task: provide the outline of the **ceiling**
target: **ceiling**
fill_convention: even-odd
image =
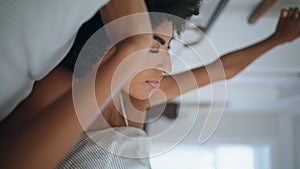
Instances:
[[[247,113],[255,112],[270,113],[283,113],[300,114],[300,38],[290,43],[284,44],[275,48],[268,52],[258,59],[238,75],[226,82],[226,88],[222,89],[225,93],[226,99],[222,95],[220,99],[214,99],[213,102],[222,102],[223,99],[226,103],[226,107],[225,111]],[[247,21],[249,16],[260,0],[230,0],[214,23],[206,34],[206,38],[203,38],[201,42],[191,48],[187,48],[177,42],[171,43],[171,53],[184,59],[185,66],[181,66],[179,57],[172,57],[173,65],[173,73],[179,72],[210,63],[226,53],[242,48],[259,41],[267,37],[274,31],[279,13],[281,7],[292,6],[296,6],[300,7],[300,0],[280,0],[273,5],[269,11],[254,24],[249,25]],[[195,90],[185,95],[183,106],[188,105],[203,105],[203,107],[209,108],[212,94],[211,86],[206,86],[198,90],[199,96]],[[215,88],[222,88],[222,83],[217,83]],[[199,56],[193,54],[192,50],[199,54]],[[192,39],[195,35],[191,34],[189,35]],[[174,101],[179,101],[182,99],[178,98]]]

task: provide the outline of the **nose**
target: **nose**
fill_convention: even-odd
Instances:
[[[158,63],[156,67],[160,70],[167,74],[169,74],[171,72],[172,68],[170,55],[168,51],[161,51],[161,53],[163,53],[160,58],[160,62]]]

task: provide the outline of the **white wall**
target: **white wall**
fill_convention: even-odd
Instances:
[[[299,103],[300,99],[300,59],[299,55],[300,51],[300,38],[290,43],[286,43],[271,50],[255,61],[239,74],[227,83],[227,101],[234,110],[255,112],[266,111],[275,111],[279,113],[286,110],[289,113],[297,114],[300,107]],[[247,20],[253,9],[261,0],[230,0],[228,4],[212,26],[207,35],[212,44],[208,45],[205,40],[192,48],[200,55],[196,56],[191,50],[174,47],[174,53],[179,55],[179,58],[185,59],[186,67],[178,64],[178,59],[174,58],[174,72],[187,68],[191,68],[202,65],[203,63],[209,63],[219,57],[212,51],[215,47],[215,51],[221,55],[247,46],[257,42],[267,37],[274,32],[278,19],[279,11],[280,7],[300,5],[300,0],[280,0],[268,14],[260,19],[253,25],[248,25]],[[206,92],[208,88],[201,88],[201,98],[206,96],[210,99],[211,94]],[[189,93],[187,100],[191,97],[190,101],[195,102],[195,91]]]
[[[202,146],[213,144],[242,144],[265,145],[270,145],[271,149],[271,169],[295,169],[299,168],[299,147],[297,144],[300,138],[300,115],[288,115],[284,113],[280,114],[276,113],[245,113],[239,112],[237,113],[225,112],[221,121],[216,131],[209,141]],[[197,143],[202,125],[206,116],[204,113],[199,115],[197,120],[192,129],[181,144]],[[172,122],[164,119],[161,119],[156,122],[151,124],[149,129],[150,135],[154,133],[165,131],[173,124]],[[183,116],[180,116],[179,123],[175,124],[182,127],[192,123],[194,117],[187,114],[193,114],[193,112],[188,112],[192,109],[185,111],[183,109]],[[180,135],[184,135],[183,131],[178,130],[167,137],[161,137],[161,140],[157,139],[156,138],[155,143],[161,142],[166,143],[174,141]],[[159,128],[163,128],[163,130],[159,130]]]
[[[300,140],[300,118],[299,116],[295,118],[294,119],[294,123],[293,121],[294,127],[295,139],[294,143],[294,147],[296,152],[295,153],[295,158],[294,158],[296,161],[296,165],[295,163],[296,167],[295,168],[299,169],[300,167],[300,144],[299,146]]]

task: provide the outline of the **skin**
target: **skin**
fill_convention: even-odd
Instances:
[[[37,83],[31,96],[21,104],[13,115],[7,120],[1,123],[0,136],[7,139],[1,141],[1,153],[6,152],[0,156],[7,157],[2,159],[1,163],[4,168],[25,168],[53,168],[57,164],[83,130],[78,121],[72,105],[72,97],[70,80],[71,76],[62,68],[57,68],[48,75],[48,77]],[[225,72],[225,76],[221,77],[215,72],[216,77],[210,80],[206,69],[215,70],[214,67],[218,66],[217,61],[205,67],[200,67],[192,70],[193,75],[197,77],[195,85],[189,85],[187,82],[192,79],[185,72],[172,76],[164,76],[161,82],[159,89],[164,92],[166,98],[159,97],[150,89],[143,93],[134,93],[129,87],[144,88],[149,86],[143,86],[142,82],[154,78],[160,78],[162,74],[167,73],[168,64],[163,63],[163,69],[159,64],[147,66],[155,69],[142,69],[141,67],[134,71],[140,73],[128,80],[129,84],[124,85],[123,94],[129,94],[136,111],[129,111],[133,108],[129,106],[126,107],[130,120],[132,115],[137,116],[135,120],[129,121],[129,125],[142,128],[145,111],[150,105],[147,95],[151,95],[151,104],[159,104],[190,90],[194,89],[215,81],[232,78],[258,57],[262,55],[267,51],[280,44],[292,41],[300,36],[300,24],[299,9],[295,8],[296,9],[282,10],[276,31],[269,37],[251,46],[227,54],[221,57],[221,61]],[[110,96],[110,88],[113,71],[128,55],[134,51],[132,48],[134,43],[132,41],[119,44],[107,57],[105,62],[97,74],[96,85],[96,93],[99,106],[103,101],[100,96]],[[124,122],[123,118],[116,109],[118,102],[111,102],[103,112],[105,118],[111,126],[124,126]],[[151,48],[159,46],[160,51],[166,51],[171,37],[167,36],[163,37],[167,43],[164,45],[160,45],[151,38]],[[47,94],[48,88],[47,84],[53,84],[62,85],[61,90],[54,90]],[[41,104],[32,104],[38,101],[42,101],[38,95],[43,95],[48,98],[46,102]],[[186,84],[179,87],[173,77],[180,81],[179,84]],[[90,109],[87,101],[86,104],[87,110]],[[60,138],[59,141],[52,138]],[[103,81],[108,82],[104,84]]]
[[[127,82],[123,88],[129,95],[135,98],[140,100],[144,100],[149,98],[154,89],[150,84],[158,85],[163,78],[163,74],[167,74],[171,72],[171,63],[170,56],[168,52],[169,45],[172,37],[172,23],[168,21],[164,21],[166,22],[161,23],[158,27],[154,29],[154,35],[152,47],[146,61],[143,65],[143,69],[138,71],[134,77]]]
[[[34,169],[47,168],[52,169],[56,166],[83,131],[83,129],[78,120],[74,107],[72,96],[72,90],[70,90],[70,79],[61,77],[55,78],[63,73],[62,69],[55,69],[58,71],[53,71],[49,76],[55,77],[50,81],[67,80],[67,86],[62,87],[64,90],[54,90],[49,94],[54,96],[48,99],[45,103],[37,105],[33,103],[43,100],[37,96],[29,96],[9,118],[1,123],[0,130],[0,134],[1,138],[6,138],[0,140],[1,158],[0,157],[1,168],[27,168]],[[152,41],[152,36],[147,34],[131,37],[116,45],[116,49],[109,61],[109,66],[103,66],[101,69],[97,79],[105,79],[105,82],[110,83],[112,75],[115,69],[125,57],[142,49],[146,49],[150,48]],[[101,11],[106,22],[111,21],[119,17],[142,12],[147,12],[144,0],[128,0],[126,1],[112,0],[107,5],[105,10]],[[149,17],[143,16],[143,25],[139,24],[141,19],[130,19],[131,24],[136,25],[136,27],[128,29],[128,31],[124,31],[125,26],[109,30],[109,34],[122,37],[128,33],[129,35],[133,32],[148,32],[152,30]],[[111,94],[110,87],[103,83],[97,81],[97,87],[105,90],[102,92],[98,91],[96,94],[98,98],[98,105],[102,106],[105,100],[100,98],[110,98]],[[85,115],[85,123],[89,123],[89,121],[93,120],[94,114],[98,108],[92,107],[85,96],[83,96],[83,103],[87,111]],[[43,85],[43,80],[35,85],[34,93],[38,93],[46,92],[42,89],[49,89]],[[137,67],[131,67],[133,73]],[[22,118],[18,118],[19,114],[22,114]],[[144,62],[142,57],[139,63]],[[119,79],[121,84],[124,79]],[[52,84],[52,82],[45,84],[47,85]],[[104,74],[106,77],[102,78]]]

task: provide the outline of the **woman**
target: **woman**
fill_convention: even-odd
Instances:
[[[59,87],[55,88],[52,92],[47,89],[48,83],[44,86],[40,84],[45,82],[51,75],[43,79],[40,83],[35,81],[40,79],[50,72],[63,58],[71,46],[78,30],[81,24],[83,23],[101,8],[100,12],[105,23],[112,21],[121,17],[136,13],[147,12],[147,10],[144,0],[128,0],[124,1],[114,0],[97,0],[92,2],[72,1],[44,1],[38,2],[30,1],[9,1],[1,4],[1,21],[3,21],[1,25],[1,49],[3,53],[3,57],[1,57],[1,71],[0,75],[1,83],[0,119],[2,120],[0,124],[0,157],[1,168],[54,168],[74,142],[79,137],[83,130],[78,121],[72,99],[72,92],[69,85],[62,85],[71,82],[64,78],[65,73],[61,73],[60,77],[62,81],[56,83]],[[143,31],[152,32],[149,16],[146,14],[139,18],[129,19],[128,21],[137,26],[130,29],[115,27],[106,31],[112,39],[116,37]],[[127,43],[115,47],[121,52],[116,54],[116,58],[121,57],[126,54],[145,48],[149,48],[151,44],[151,36],[147,35],[126,39]],[[106,98],[110,95],[110,90],[106,93],[99,93]],[[46,93],[34,91],[42,88],[45,89]],[[19,102],[31,93],[27,99],[21,103]],[[140,19],[144,21],[144,25],[139,25]],[[60,72],[60,67],[51,72]],[[61,138],[60,142],[52,138]],[[107,68],[104,72],[111,72]],[[18,103],[19,105],[11,112]],[[127,51],[129,47],[131,51]],[[33,93],[31,91],[34,86]],[[92,118],[87,115],[87,118]]]
[[[0,141],[1,157],[1,168],[52,168],[57,165],[75,141],[83,131],[83,127],[80,124],[75,111],[72,98],[71,81],[70,72],[58,66],[47,76],[35,84],[33,90],[28,98],[21,103],[8,118],[1,122],[0,131],[1,139]],[[117,44],[109,60],[111,64],[107,64],[101,67],[98,74],[98,93],[97,91],[99,105],[103,105],[104,101],[111,96],[110,85],[106,85],[106,82],[110,81],[115,69],[118,65],[125,57],[142,49],[148,49],[152,44],[152,34],[145,34],[128,38]],[[104,23],[117,19],[123,16],[147,11],[144,0],[130,0],[124,1],[112,0],[100,10]],[[115,27],[106,31],[110,40],[114,40],[116,37],[129,35],[133,33],[152,32],[148,14],[138,18],[130,19],[125,23],[119,27]],[[97,109],[91,110],[89,101],[84,102],[86,112],[85,117],[87,121],[93,121],[94,113]],[[194,6],[199,0],[189,0],[182,3],[193,2],[188,4]],[[126,29],[127,23],[131,23],[134,27]],[[131,67],[132,72],[136,71],[134,67]],[[161,5],[164,3],[157,3],[153,5]],[[143,24],[139,24],[142,18]],[[142,58],[139,63],[143,62]],[[21,73],[27,74],[26,71]],[[187,14],[192,16],[192,13]]]
[[[171,76],[165,75],[171,71],[170,57],[168,53],[169,44],[172,38],[172,21],[165,20],[154,29],[153,44],[146,64],[124,85],[121,92],[117,94],[114,100],[103,110],[102,114],[109,125],[107,129],[100,128],[96,125],[92,127],[88,132],[81,137],[57,168],[144,168],[151,168],[148,160],[149,146],[148,142],[142,139],[146,136],[142,129],[145,121],[146,111],[151,105],[161,103],[166,101],[188,91],[202,86],[212,82],[209,78],[206,69],[203,67],[193,69],[192,72],[196,80],[196,85],[190,85],[190,80],[187,72]],[[246,48],[233,52],[221,57],[221,61],[223,65],[225,74],[227,79],[232,77],[242,70],[254,60],[270,49],[282,43],[291,41],[300,36],[300,23],[299,14],[300,12],[298,8],[294,8],[287,10],[283,9],[275,32],[268,38],[258,43]],[[212,68],[218,65],[218,61],[207,66]],[[222,80],[222,77],[217,77],[212,80]],[[161,91],[165,97],[160,97],[160,92],[155,91]]]
[[[155,104],[160,103],[179,95],[185,92],[202,86],[211,82],[204,67],[197,68],[191,71],[196,78],[197,84],[192,86],[185,86],[181,91],[174,78],[179,79],[186,83],[185,73],[172,76],[162,76],[163,73],[168,73],[170,70],[170,66],[167,49],[172,36],[172,23],[169,21],[164,21],[154,30],[157,32],[164,32],[155,34],[151,48],[148,53],[156,57],[150,58],[154,63],[151,62],[152,69],[142,71],[145,69],[138,70],[136,76],[132,76],[132,80],[128,78],[128,83],[124,87],[122,91],[125,96],[127,95],[131,98],[131,102],[140,116],[136,119],[128,121],[128,126],[142,127],[145,111],[149,106],[149,98],[151,93],[158,88],[165,93],[166,98],[157,97],[159,98],[154,100]],[[254,60],[265,52],[278,45],[295,39],[300,36],[299,29],[299,11],[296,7],[296,9],[283,10],[281,14],[278,26],[274,34],[268,38],[258,43],[251,46],[228,54],[220,58],[227,78],[231,78],[252,62]],[[112,102],[104,109],[103,113],[105,118],[111,126],[126,126],[124,119],[119,113],[119,107],[122,107],[122,97],[115,102]],[[47,79],[50,81],[55,81],[60,78],[66,81],[71,79],[71,74],[66,73],[62,68],[58,68],[57,72],[53,72],[52,78]],[[125,111],[133,108],[125,103],[123,111],[129,116],[128,114],[135,113],[134,111]],[[107,66],[109,67],[111,62],[114,58],[107,55],[107,59],[104,64],[99,67]],[[109,74],[99,74],[101,78],[105,76],[112,77]],[[125,55],[119,59],[124,60],[129,55]],[[207,67],[214,67],[216,63],[212,63]],[[64,72],[65,78],[61,78],[61,73]],[[151,96],[152,97],[156,98],[154,92]],[[97,125],[95,128],[90,130],[97,130]],[[145,64],[146,69],[150,67]],[[70,85],[70,81],[65,83]],[[223,80],[217,78],[214,80]],[[106,85],[110,87],[111,83]],[[289,33],[285,31],[289,29]],[[117,52],[113,50],[112,53]],[[125,99],[124,102],[129,101]],[[39,93],[44,93],[40,91]]]

